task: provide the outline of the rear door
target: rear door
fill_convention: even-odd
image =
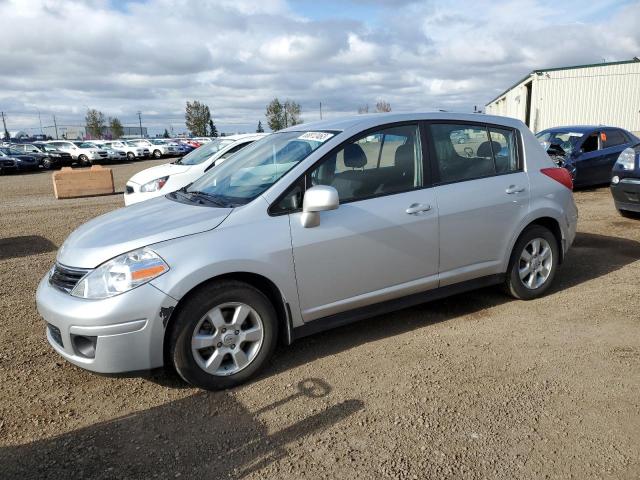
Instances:
[[[435,196],[424,173],[422,132],[418,122],[380,127],[349,140],[322,159],[305,177],[305,186],[330,185],[338,190],[340,205],[338,209],[321,213],[320,226],[305,229],[301,223],[301,213],[295,212],[290,215],[291,238],[301,310],[304,321],[308,321],[437,287],[438,259],[438,220]],[[294,207],[301,205],[301,198],[295,199],[295,190],[283,197],[283,203]]]
[[[529,206],[529,181],[522,164],[522,150],[520,136],[517,130],[496,126],[463,122],[430,122],[429,127],[433,175],[439,183],[434,189],[438,204],[440,247],[440,287],[484,276],[501,273],[502,265],[510,242]],[[455,142],[463,133],[470,139],[464,145]]]

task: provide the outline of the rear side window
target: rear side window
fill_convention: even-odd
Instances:
[[[492,148],[487,129],[483,127],[477,126],[450,124],[431,124],[430,128],[433,141],[433,146],[441,183],[447,183],[467,180],[495,175],[496,171],[493,158]]]
[[[616,146],[621,145],[627,143],[627,141],[624,135],[621,131],[617,130],[609,130],[602,133],[603,139],[603,148],[607,148]]]
[[[491,144],[494,157],[496,173],[500,174],[505,173],[513,172],[519,169],[517,153],[518,152],[515,131],[508,129],[503,129],[490,127],[489,130]]]

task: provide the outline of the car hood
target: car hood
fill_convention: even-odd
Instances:
[[[81,268],[94,268],[108,260],[126,252],[167,240],[211,230],[219,226],[231,212],[232,208],[215,208],[181,203],[169,200],[164,197],[160,197],[119,209],[98,217],[82,225],[69,236],[58,252],[57,261],[65,266]]]
[[[189,170],[189,166],[188,166],[169,163],[161,165],[155,166],[142,171],[134,175],[129,181],[136,184],[141,185],[161,177],[174,175],[184,173]]]

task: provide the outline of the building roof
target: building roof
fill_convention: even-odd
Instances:
[[[624,61],[609,62],[605,62],[562,67],[557,67],[533,70],[487,103],[484,105],[487,106],[494,102],[535,74],[541,74],[547,72],[566,70],[589,68],[600,67],[624,64],[636,63],[640,62],[640,58],[634,57],[633,59]]]

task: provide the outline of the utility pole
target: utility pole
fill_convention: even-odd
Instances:
[[[323,116],[322,118],[322,102],[320,102],[319,105],[320,120],[322,120]]]
[[[7,139],[11,144],[11,138],[6,126],[6,123],[5,116],[4,112],[1,112],[2,119],[3,125],[3,138],[9,137]]]
[[[142,127],[141,118],[141,111],[138,111],[137,114],[139,119],[140,133],[140,137],[143,138],[144,138]]]
[[[58,134],[58,130],[57,126],[56,119],[55,115],[53,115],[53,120],[55,131],[56,136],[56,140],[60,139],[59,138]]]
[[[40,128],[41,135],[43,135],[43,130],[40,111],[38,108],[38,113]]]

